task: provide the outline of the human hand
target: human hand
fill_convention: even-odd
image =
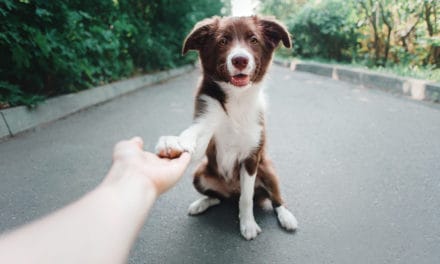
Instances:
[[[162,159],[151,153],[143,151],[143,142],[141,138],[137,137],[117,143],[114,149],[112,166],[102,183],[77,201],[45,217],[26,226],[0,237],[0,263],[58,263],[60,259],[67,259],[73,263],[122,263],[126,261],[131,247],[140,231],[145,220],[157,197],[176,184],[182,175],[190,160],[190,154],[183,153],[180,158],[172,160]],[[48,247],[52,250],[52,254],[47,254]]]
[[[190,161],[191,155],[185,152],[179,158],[170,160],[161,158],[150,152],[143,151],[143,141],[140,137],[136,137],[129,140],[122,141],[116,144],[113,154],[113,163],[109,173],[103,183],[113,183],[118,182],[130,186],[134,183],[136,185],[154,192],[159,195],[165,192],[177,183],[183,174]]]

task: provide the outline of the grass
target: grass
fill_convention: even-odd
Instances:
[[[385,73],[390,73],[405,77],[410,77],[419,79],[423,79],[438,82],[440,82],[440,69],[435,69],[432,67],[421,66],[401,65],[393,65],[390,67],[379,67],[369,68],[372,70]]]

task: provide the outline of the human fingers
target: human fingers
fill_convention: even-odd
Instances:
[[[134,137],[132,138],[127,140],[123,140],[117,143],[114,148],[113,153],[113,160],[121,160],[119,161],[130,159],[139,156],[143,151],[143,142],[142,138],[138,137]]]
[[[138,136],[131,138],[129,141],[135,144],[141,149],[143,148],[144,143],[142,138]]]
[[[183,152],[180,157],[175,159],[169,160],[169,165],[170,171],[175,177],[180,178],[183,174],[183,173],[189,164],[191,159],[191,155],[187,152]]]

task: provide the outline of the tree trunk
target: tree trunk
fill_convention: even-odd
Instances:
[[[385,49],[383,61],[383,66],[385,67],[387,63],[390,46],[391,36],[391,34],[393,26],[389,20],[388,20],[387,16],[384,12],[384,8],[382,4],[380,3],[379,5],[381,13],[382,19],[388,30],[385,45]]]
[[[425,22],[427,26],[429,37],[433,37],[436,32],[437,26],[436,28],[437,19],[436,8],[436,4],[435,0],[432,4],[425,1],[424,4],[424,14]],[[437,66],[435,67],[440,67],[440,47],[435,47],[431,45],[429,49],[429,52],[427,56],[424,60],[424,63],[427,64],[431,63],[435,65]],[[434,17],[434,25],[432,22],[430,16],[433,15]]]
[[[433,28],[433,26],[430,19],[431,14],[431,10],[432,6],[426,1],[424,2],[425,18],[425,20],[427,27],[428,32],[430,37],[432,37],[434,33]]]
[[[374,4],[372,0],[368,1],[370,8],[371,6],[371,13],[369,12],[369,8],[367,4],[363,1],[359,2],[365,12],[365,14],[373,30],[373,38],[374,36],[373,42],[374,56],[373,61],[374,65],[377,65],[377,63],[379,56],[379,36],[377,26],[377,16],[376,11],[372,10],[374,9]]]

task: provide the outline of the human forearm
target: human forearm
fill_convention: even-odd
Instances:
[[[141,186],[135,181],[122,177],[120,181],[104,181],[101,185],[79,200],[53,214],[11,233],[0,239],[0,263],[58,263],[62,262],[81,263],[121,263],[125,261],[131,246],[148,213],[156,197],[156,192],[147,186]],[[121,173],[117,170],[124,168],[113,168],[109,173]]]

